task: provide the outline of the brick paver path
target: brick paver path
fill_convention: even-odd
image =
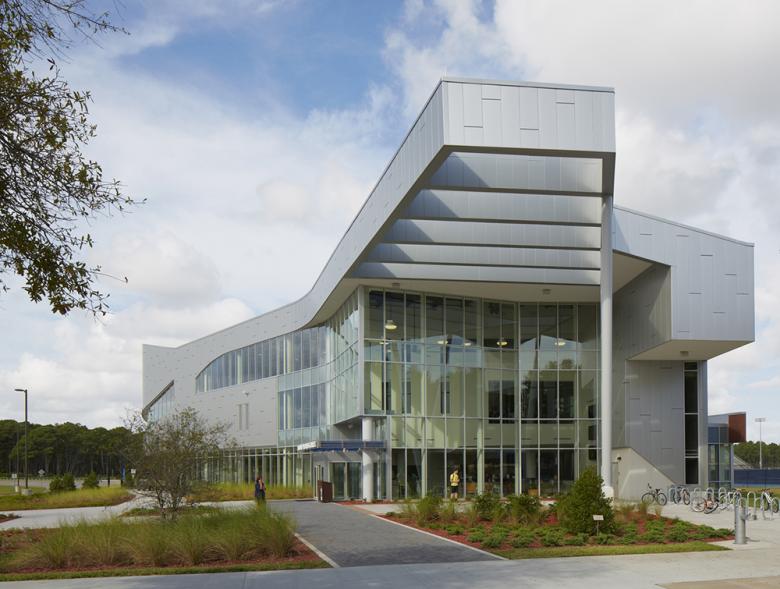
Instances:
[[[435,563],[477,561],[496,561],[491,555],[470,549],[418,531],[391,523],[349,507],[336,504],[324,504],[311,501],[272,502],[272,508],[290,513],[298,522],[298,533],[341,567],[394,564]]]

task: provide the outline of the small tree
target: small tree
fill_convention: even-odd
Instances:
[[[169,517],[174,519],[198,480],[197,465],[206,457],[229,445],[226,424],[206,422],[193,408],[187,408],[157,421],[146,422],[137,414],[131,418],[126,425],[135,435],[126,450],[127,456],[136,469],[135,488],[140,494],[153,498],[157,503],[163,518]]]
[[[83,489],[95,489],[99,488],[99,480],[95,472],[93,471],[86,475],[83,480],[81,487]]]
[[[602,487],[603,481],[594,469],[588,469],[583,472],[573,486],[570,492],[559,501],[557,509],[558,517],[563,527],[570,533],[579,533],[596,534],[596,523],[593,519],[593,515],[602,515],[604,520],[599,522],[599,532],[608,533],[614,531],[615,523],[611,501],[605,497]]]

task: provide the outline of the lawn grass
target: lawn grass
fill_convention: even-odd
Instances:
[[[530,548],[515,548],[507,550],[485,550],[509,559],[552,558],[563,557],[650,554],[713,551],[729,550],[728,548],[706,542],[698,541],[694,542],[671,544],[616,545],[561,546]]]
[[[244,500],[254,500],[254,483],[217,483],[210,485],[205,485],[199,488],[188,498],[193,502],[214,502]],[[312,497],[312,490],[308,487],[302,487],[279,485],[269,485],[266,490],[266,500],[289,499],[306,499]]]
[[[0,497],[7,496],[12,496],[17,495],[16,491],[14,486],[10,485],[0,485]],[[48,492],[47,488],[43,487],[36,487],[29,487],[30,491],[35,494],[43,493]]]
[[[211,573],[265,571],[278,570],[294,570],[316,568],[331,568],[328,564],[321,560],[309,561],[266,563],[252,563],[244,564],[191,566],[187,567],[145,567],[141,568],[125,567],[106,569],[89,569],[73,571],[17,573],[0,573],[0,582],[15,581],[110,577],[161,575],[196,574]]]
[[[38,493],[28,496],[16,495],[0,496],[0,512],[7,511],[48,509],[117,505],[130,499],[134,496],[124,488],[112,488],[86,489],[56,493]]]

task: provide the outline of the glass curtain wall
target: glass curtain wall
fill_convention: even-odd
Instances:
[[[416,497],[429,492],[444,493],[450,472],[457,466],[461,474],[461,495],[488,492],[505,495],[520,492],[550,494],[568,489],[582,469],[598,464],[598,332],[599,320],[597,304],[529,304],[393,291],[370,290],[366,292],[365,332],[364,401],[366,414],[387,416],[392,460],[391,485],[394,498]]]

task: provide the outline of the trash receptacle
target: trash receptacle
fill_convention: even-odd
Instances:
[[[317,482],[317,497],[319,502],[327,503],[333,501],[333,484],[327,481],[319,480]]]

